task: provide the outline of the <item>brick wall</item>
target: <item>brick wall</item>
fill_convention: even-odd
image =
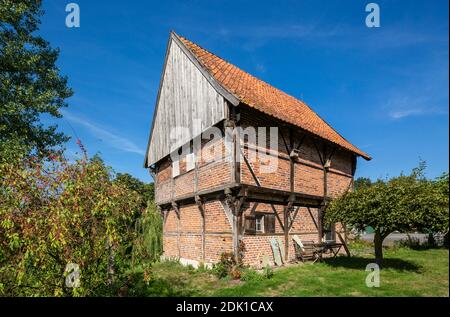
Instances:
[[[164,226],[164,235],[163,239],[164,255],[168,257],[176,257],[208,263],[218,262],[222,253],[232,251],[232,229],[221,202],[217,200],[205,202],[205,220],[204,247],[203,244],[202,217],[196,204],[180,205],[180,220],[173,210],[169,211]],[[198,163],[197,170],[186,171],[185,157],[180,159],[180,176],[172,178],[172,167],[168,158],[158,163],[156,177],[156,202],[160,204],[204,190],[216,188],[232,182],[230,153],[225,149],[223,137],[214,142],[206,141],[202,142],[203,157]],[[306,138],[300,150],[300,160],[295,165],[295,191],[318,196],[323,196],[323,171],[319,157],[312,141]],[[284,235],[280,224],[275,219],[275,233],[271,235],[256,235],[244,234],[242,238],[246,249],[243,259],[245,264],[261,268],[265,255],[270,263],[274,263],[270,240],[274,236],[284,245]],[[270,173],[261,173],[260,167],[267,163],[260,160],[250,163],[260,183],[265,187],[289,191],[290,161],[281,135],[278,140],[278,152],[270,153],[279,159],[277,171]],[[335,196],[347,189],[352,179],[352,154],[338,149],[333,156],[328,174],[328,195]],[[289,242],[289,260],[293,259],[295,252],[292,237],[297,234],[302,240],[318,241],[317,229],[307,208],[301,207],[290,231]],[[274,126],[273,121],[261,114],[257,115],[243,108],[240,115],[240,123],[244,128],[248,126]],[[240,163],[241,183],[255,185],[256,183],[245,162]],[[257,143],[243,148],[244,155],[249,156],[256,150]],[[259,204],[256,211],[261,212],[273,212],[269,204]],[[215,146],[220,147],[223,155],[212,162]],[[244,218],[250,213],[254,203],[245,204]],[[283,206],[275,206],[283,222]],[[310,212],[316,220],[318,210],[311,207]],[[343,229],[337,225],[338,230]]]
[[[276,171],[269,173],[262,172],[260,168],[264,163],[256,154],[258,146],[258,139],[255,144],[249,140],[245,139],[245,144],[243,152],[246,157],[257,157],[256,162],[248,162],[262,186],[286,191],[290,191],[289,175],[290,177],[290,168],[289,155],[286,150],[284,141],[281,135],[282,132],[287,143],[289,139],[287,131],[280,129],[278,133],[278,152],[269,152],[272,157],[278,158],[278,165]],[[323,196],[323,170],[318,153],[311,138],[307,137],[300,148],[300,158],[294,165],[295,176],[294,181],[295,191],[307,194],[319,196]],[[338,149],[334,154],[331,161],[331,166],[327,175],[328,195],[335,196],[348,188],[352,178],[352,154],[346,151]],[[262,115],[256,116],[250,109],[242,108],[240,116],[240,125],[244,128],[250,127],[267,126],[265,127],[275,126],[274,122],[269,117]],[[240,164],[241,170],[241,183],[255,185],[256,183],[246,163],[242,160]],[[267,141],[266,148],[269,148],[269,135],[267,130]],[[292,138],[299,143],[300,135]]]
[[[202,140],[202,146],[196,153],[196,157],[198,158],[197,171],[195,169],[188,171],[186,169],[186,156],[180,157],[180,175],[172,179],[172,165],[168,157],[160,161],[157,165],[155,189],[155,201],[157,204],[166,203],[178,198],[194,194],[196,190],[195,185],[196,173],[198,186],[197,191],[212,189],[231,182],[231,167],[230,152],[226,149],[224,139]],[[221,151],[215,152],[216,147]],[[217,153],[222,154],[217,157]]]
[[[270,242],[271,238],[275,238],[284,248],[285,244],[285,240],[284,233],[277,219],[275,221],[275,233],[272,235],[263,235],[259,234],[255,235],[244,234],[243,241],[246,249],[243,260],[244,264],[260,268],[263,266],[263,261],[266,256],[269,261],[270,265],[274,265],[274,257]],[[298,235],[301,240],[318,242],[318,232],[310,215],[307,208],[301,207],[299,210],[290,230],[289,241],[289,260],[293,260],[295,257],[295,251],[293,243],[293,236]],[[273,212],[271,206],[267,204],[258,204],[255,212]],[[284,220],[283,215],[283,206],[275,206],[280,218],[282,224]],[[247,205],[243,216],[248,216],[252,210],[253,204],[252,202],[251,204]],[[310,208],[312,216],[317,220],[317,209],[313,208]]]
[[[168,211],[168,215],[164,225],[163,248],[165,257],[175,257],[193,260],[202,262],[202,216],[196,204],[179,206],[180,216],[179,221],[174,210]],[[219,201],[211,201],[204,204],[205,212],[205,263],[214,263],[218,261],[222,252],[232,252],[232,237],[231,226],[227,218],[222,205]]]
[[[180,206],[180,218],[179,223],[175,211],[169,211],[164,226],[163,248],[165,257],[178,257],[202,262],[202,218],[196,204]],[[231,227],[222,205],[219,201],[205,202],[205,263],[215,263],[219,261],[222,252],[232,252],[232,236]],[[244,264],[258,267],[262,266],[264,256],[268,257],[270,263],[274,263],[273,254],[270,243],[270,238],[275,237],[284,244],[284,234],[278,220],[275,220],[275,235],[254,235],[244,234],[243,239],[246,249],[243,260]],[[297,235],[303,240],[309,240],[318,241],[318,233],[313,221],[306,208],[301,207],[290,231],[289,247],[290,261],[295,257],[294,248],[292,239],[293,235]],[[269,204],[258,204],[256,212],[273,212]],[[249,215],[253,207],[253,203],[245,205],[244,218]],[[275,206],[283,224],[283,206]],[[312,215],[317,219],[317,209],[311,208]],[[177,230],[179,225],[179,233]]]
[[[274,266],[275,264],[273,253],[270,242],[271,239],[274,238],[278,240],[278,243],[284,247],[284,236],[279,235],[249,236],[248,235],[243,237],[244,244],[247,250],[244,255],[243,260],[243,264],[251,266],[257,268],[263,268],[264,258],[267,257],[269,262],[269,265]],[[294,260],[295,256],[295,252],[292,238],[294,234],[291,234],[289,240],[289,261]],[[299,237],[302,241],[317,241],[317,234],[300,234]],[[284,254],[280,255],[285,259],[284,258]]]

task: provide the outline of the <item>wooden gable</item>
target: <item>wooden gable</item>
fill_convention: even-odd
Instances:
[[[227,109],[227,100],[237,106],[238,100],[221,87],[202,67],[173,32],[169,39],[163,71],[158,94],[144,167],[148,167],[157,162],[171,153],[171,148],[175,140],[171,139],[171,132],[177,127],[188,128],[190,133],[183,134],[182,138],[176,140],[179,145],[186,143],[206,129],[226,118]],[[194,122],[199,122],[201,127],[194,126]]]

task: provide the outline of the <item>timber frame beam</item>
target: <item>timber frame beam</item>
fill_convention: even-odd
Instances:
[[[206,190],[199,191],[196,183],[194,193],[172,199],[159,204],[165,223],[169,210],[174,210],[178,219],[178,232],[180,231],[180,205],[189,204],[196,204],[202,218],[202,259],[205,260],[205,238],[206,234],[205,213],[205,202],[210,201],[221,201],[231,225],[233,240],[233,251],[237,260],[240,260],[240,245],[245,229],[245,223],[243,217],[244,206],[253,203],[250,214],[255,214],[259,203],[270,205],[273,212],[282,230],[285,239],[284,258],[289,260],[289,235],[301,207],[306,207],[318,232],[320,242],[323,236],[323,218],[325,207],[330,199],[328,192],[327,175],[331,166],[331,161],[335,153],[339,148],[320,139],[311,137],[312,142],[317,152],[320,163],[316,168],[323,169],[323,195],[311,195],[299,192],[298,186],[295,182],[296,163],[303,164],[297,160],[298,152],[304,143],[305,139],[310,137],[308,133],[294,134],[292,129],[284,125],[280,133],[290,162],[289,175],[289,191],[263,187],[246,156],[240,142],[235,135],[231,135],[233,143],[232,153],[233,161],[231,183]],[[240,168],[241,160],[236,160],[239,156],[248,169],[255,183],[254,185],[242,184],[240,178]],[[236,127],[237,117],[234,107],[230,107],[230,118],[224,123],[224,127]],[[310,208],[318,208],[317,219],[312,213]],[[356,158],[352,163],[352,175],[356,167]],[[178,233],[178,247],[180,255],[180,238]],[[275,206],[283,206],[282,210],[276,208]]]
[[[321,206],[318,211],[318,221],[317,221],[319,241],[322,241],[323,236],[324,232],[323,225],[323,220],[326,207],[328,200],[328,172],[331,166],[331,161],[338,147],[334,146],[330,150],[328,147],[326,142],[322,141],[322,149],[320,150],[317,140],[313,138],[313,143],[319,157],[322,166],[323,172],[323,200]]]
[[[206,225],[205,212],[204,203],[201,197],[197,195],[195,197],[195,201],[196,203],[202,219],[202,253],[201,251],[202,256],[202,260],[205,261],[205,248],[206,244],[205,241]]]
[[[180,215],[179,204],[176,202],[172,202],[171,205],[177,216],[177,241],[178,257],[181,257],[180,240],[180,232],[181,222]]]
[[[226,213],[228,214],[229,219],[231,223],[232,230],[233,250],[235,260],[239,263],[242,257],[240,248],[242,239],[243,231],[243,206],[246,200],[246,195],[238,194],[234,193],[231,189],[224,190],[225,198],[222,203]]]

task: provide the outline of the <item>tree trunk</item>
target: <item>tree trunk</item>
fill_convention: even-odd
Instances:
[[[377,264],[381,267],[381,263],[383,259],[383,254],[382,245],[384,238],[378,231],[375,231],[374,239],[375,255],[375,260]]]

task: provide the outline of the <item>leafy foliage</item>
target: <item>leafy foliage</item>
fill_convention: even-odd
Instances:
[[[59,74],[59,70],[55,64],[59,54],[58,50],[51,47],[49,43],[39,36],[34,35],[40,23],[39,17],[43,14],[40,0],[0,0],[0,139],[0,154],[4,156],[13,151],[44,153],[67,140],[66,136],[56,131],[56,126],[45,126],[39,122],[41,116],[45,114],[54,117],[61,117],[60,108],[66,106],[65,99],[71,96],[72,92],[67,86],[67,79]]]
[[[214,264],[212,269],[212,273],[219,278],[223,278],[228,277],[236,280],[241,279],[246,268],[245,267],[241,257],[236,258],[233,252],[222,252],[219,262]],[[240,240],[238,252],[242,255],[245,251],[245,244]]]
[[[52,162],[45,162],[35,157],[28,158],[19,157],[13,161],[0,160],[0,247],[0,295],[11,296],[66,296],[107,295],[113,293],[115,288],[122,283],[123,273],[129,263],[131,244],[136,237],[133,225],[133,220],[142,203],[139,195],[125,187],[112,181],[111,171],[98,160],[81,159],[71,165],[63,157],[51,156]],[[65,284],[64,271],[68,263],[75,263],[79,265],[81,274],[80,279],[81,285],[77,288],[68,288]]]
[[[233,269],[233,268],[237,266],[234,255],[232,252],[225,252],[221,254],[221,257],[219,262],[214,264],[211,272],[219,278],[224,278],[230,274]]]
[[[435,232],[448,232],[449,215],[448,202],[448,173],[437,180],[429,180],[422,176],[426,165],[422,162],[419,167],[413,170],[410,175],[402,175],[386,181],[379,180],[370,186],[363,187],[353,192],[348,192],[331,202],[327,208],[325,220],[327,224],[339,222],[361,230],[366,226],[371,226],[375,232],[375,250],[377,261],[382,261],[382,242],[387,235],[394,231],[408,232],[414,230],[427,230]]]
[[[133,244],[133,264],[144,262],[147,263],[151,263],[159,260],[162,253],[162,232],[163,226],[161,217],[154,202],[150,201],[147,207],[140,217],[136,220],[135,227],[137,237],[136,238]]]
[[[241,279],[242,281],[251,282],[258,282],[263,281],[267,279],[271,279],[272,278],[274,273],[272,268],[270,266],[266,266],[263,271],[263,272],[260,273],[253,269],[249,268],[244,269],[242,272]]]
[[[370,178],[362,177],[358,177],[354,182],[354,189],[357,190],[364,188],[369,187],[372,185],[372,182]]]
[[[147,184],[127,173],[118,173],[115,178],[115,182],[119,183],[125,186],[131,190],[135,191],[140,194],[143,199],[143,207],[146,207],[148,203],[152,204],[151,203],[154,199],[154,183],[147,183]]]

